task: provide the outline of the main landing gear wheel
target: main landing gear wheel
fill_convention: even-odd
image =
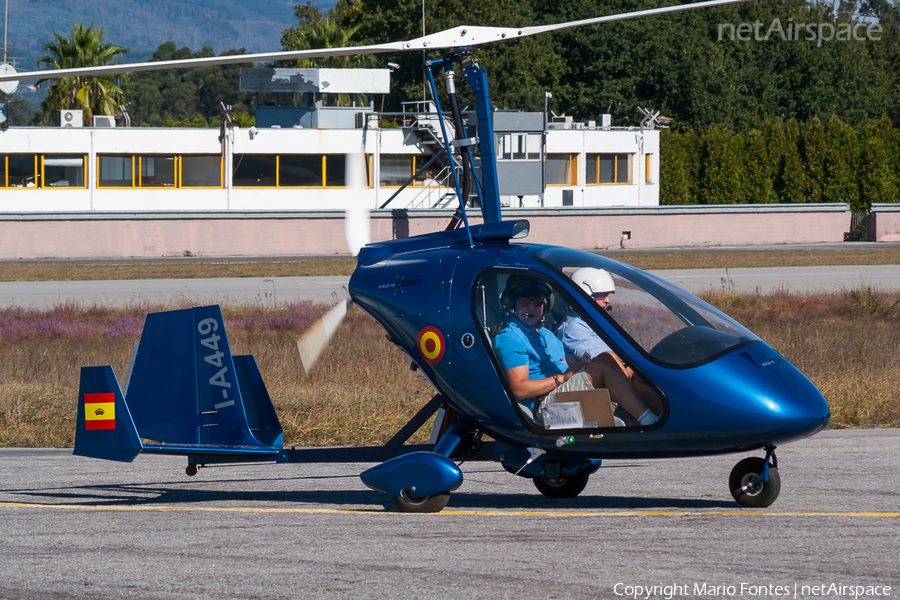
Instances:
[[[591,474],[583,473],[571,476],[551,479],[549,478],[534,478],[533,482],[536,488],[545,496],[551,498],[573,498],[579,495],[585,488]]]
[[[401,512],[410,513],[437,513],[444,509],[448,503],[450,496],[450,492],[446,491],[434,495],[422,497],[412,497],[408,495],[408,491],[403,489],[400,496],[393,496],[393,501]]]
[[[760,477],[764,471],[767,459],[756,457],[750,457],[742,460],[735,465],[729,477],[729,488],[734,498],[743,507],[768,507],[776,500],[780,492],[780,476],[775,466],[768,466],[768,481],[761,481],[745,490],[743,488]]]

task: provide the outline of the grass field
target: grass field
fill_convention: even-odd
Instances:
[[[256,306],[223,309],[234,354],[254,354],[284,427],[287,445],[358,445],[384,442],[435,393],[422,376],[409,370],[408,361],[386,338],[378,325],[354,308],[310,376],[303,376],[294,341],[327,307],[303,302],[274,310]],[[810,377],[827,398],[832,410],[834,426],[900,426],[900,293],[861,289],[826,295],[771,294],[764,296],[709,292],[704,298],[741,321]],[[0,309],[0,446],[69,446],[73,445],[79,370],[82,365],[112,365],[121,381],[125,374],[133,343],[139,335],[148,306],[116,309],[61,306],[49,311]],[[417,438],[422,442],[429,432],[421,431]]]
[[[236,262],[230,263],[208,262],[116,264],[0,264],[0,281],[50,281],[241,277],[322,276],[349,276],[355,267],[355,260],[350,257],[324,260],[301,260],[278,262]],[[769,251],[761,252],[610,254],[615,259],[643,269],[674,269],[849,265],[900,264],[900,249],[858,250],[792,252]]]

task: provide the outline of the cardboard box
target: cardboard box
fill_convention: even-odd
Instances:
[[[584,421],[584,428],[592,428],[615,427],[610,395],[608,389],[600,389],[581,391],[561,392],[555,393],[556,403],[569,402],[580,402]]]

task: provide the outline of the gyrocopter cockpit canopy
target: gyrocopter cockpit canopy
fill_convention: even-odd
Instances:
[[[534,251],[536,258],[567,277],[586,266],[608,271],[616,285],[612,297],[612,311],[595,311],[630,342],[632,346],[653,362],[669,368],[690,368],[706,363],[739,347],[761,341],[758,337],[736,321],[702,300],[663,280],[627,265],[592,254],[561,248],[545,248]],[[575,291],[588,295],[576,284]]]

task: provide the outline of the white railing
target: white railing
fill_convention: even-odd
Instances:
[[[423,187],[416,187],[418,192],[407,204],[405,208],[410,209],[435,208],[445,208],[449,202],[449,198],[456,199],[456,193],[452,186],[452,177],[449,165],[445,166],[440,172]]]

